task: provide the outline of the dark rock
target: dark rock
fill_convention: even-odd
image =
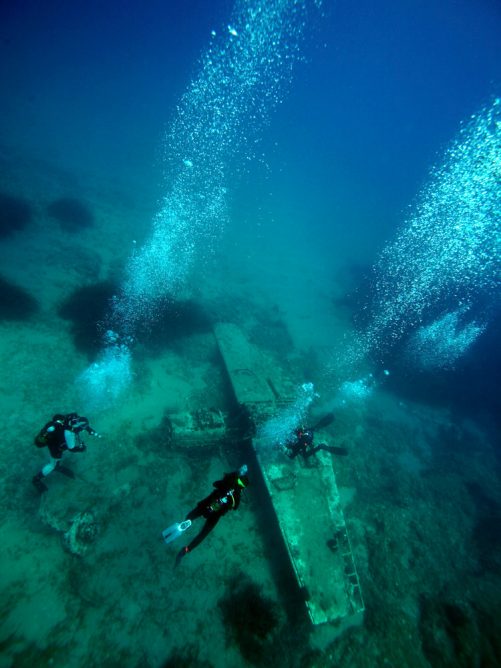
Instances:
[[[31,221],[33,217],[33,211],[31,206],[28,201],[22,198],[0,193],[0,238],[9,236],[27,226]]]
[[[84,203],[75,198],[61,198],[50,203],[47,208],[47,213],[59,223],[64,230],[71,232],[76,232],[83,228],[86,228],[92,225],[94,221],[94,217],[92,213]]]
[[[0,320],[12,320],[16,321],[29,319],[37,310],[38,306],[37,301],[28,293],[21,288],[11,283],[4,278],[0,276]]]

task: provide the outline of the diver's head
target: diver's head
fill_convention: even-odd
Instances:
[[[66,416],[66,421],[68,426],[73,433],[78,433],[85,429],[89,428],[89,422],[87,418],[82,416],[78,416],[76,413],[72,413]]]

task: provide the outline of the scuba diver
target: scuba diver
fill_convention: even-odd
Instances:
[[[334,413],[331,412],[326,415],[317,423],[312,427],[308,427],[300,426],[294,430],[293,435],[289,438],[285,444],[285,452],[290,459],[295,459],[299,454],[306,460],[315,454],[320,450],[324,450],[334,454],[343,455],[348,452],[343,448],[328,446],[325,442],[314,447],[314,432],[319,429],[328,426],[334,419]]]
[[[177,567],[184,556],[200,544],[214,528],[220,519],[231,510],[235,511],[239,507],[242,493],[249,483],[246,464],[237,471],[224,474],[223,478],[213,483],[215,490],[197,504],[195,508],[189,512],[183,522],[174,524],[162,533],[165,543],[173,541],[191,526],[193,520],[201,517],[205,518],[205,523],[200,531],[190,543],[178,552],[174,566]]]
[[[32,482],[40,494],[49,490],[43,481],[54,469],[69,477],[74,478],[73,470],[61,465],[63,451],[80,452],[86,451],[86,447],[81,438],[81,432],[85,430],[91,435],[101,438],[100,434],[90,427],[88,419],[75,413],[65,414],[56,414],[40,431],[34,439],[35,445],[40,448],[48,446],[51,460],[33,477]]]

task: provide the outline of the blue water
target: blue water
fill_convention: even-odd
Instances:
[[[334,206],[350,211],[357,221],[376,211],[381,225],[394,223],[412,198],[427,169],[460,123],[497,92],[499,81],[499,9],[494,2],[386,3],[376,9],[369,3],[325,3],[324,13],[309,30],[304,53],[309,62],[297,68],[291,93],[273,117],[266,146],[281,143],[276,156],[267,153],[267,160],[287,164],[287,183],[273,170],[275,183],[286,188],[288,201],[300,182],[301,204],[319,224]],[[2,138],[42,155],[56,156],[67,164],[105,172],[113,170],[158,181],[154,167],[159,139],[194,71],[196,60],[209,41],[210,30],[224,27],[231,8],[230,2],[148,3],[144,8],[135,3],[86,3],[85,9],[57,2],[44,4],[25,2],[2,6],[1,82],[4,100],[1,124]]]
[[[52,375],[55,362],[40,351],[40,332],[53,323],[47,339],[66,351],[58,336],[73,337],[74,349],[63,359],[60,384],[89,384],[81,399],[87,411],[117,410],[123,392],[147,388],[149,360],[165,340],[181,356],[183,338],[209,331],[204,315],[249,325],[251,339],[273,351],[298,382],[314,382],[325,409],[341,409],[338,431],[357,452],[337,472],[344,488],[351,488],[359,470],[356,513],[363,531],[354,529],[369,613],[352,640],[359,653],[351,655],[349,635],[338,646],[312,641],[306,651],[292,644],[283,655],[290,666],[368,665],[400,665],[406,655],[411,666],[500,665],[499,626],[490,616],[501,598],[500,565],[499,435],[501,407],[499,393],[501,312],[499,278],[501,36],[501,5],[493,0],[315,1],[240,1],[166,0],[76,3],[24,0],[0,5],[0,220],[2,354],[11,365],[16,335],[31,342],[42,367],[19,361],[16,386],[27,404],[21,418],[36,423],[41,412],[58,410],[57,391],[33,393],[31,384]],[[402,528],[417,525],[422,516],[444,563],[451,562],[459,535],[464,539],[462,570],[432,579],[440,597],[426,588],[425,536],[416,529],[409,539],[412,555],[399,553],[397,569],[407,570],[412,589],[408,602],[385,570]],[[192,628],[185,653],[171,639],[149,655],[192,665],[211,665]],[[377,402],[368,418],[343,400],[343,388],[363,388],[363,402]],[[19,662],[5,665],[32,665],[33,642],[27,625],[19,624]],[[412,622],[385,635],[388,611],[399,604]],[[57,228],[49,203],[64,197],[73,219]],[[231,566],[220,582],[211,564],[214,590],[231,588]],[[290,633],[310,643],[299,612]],[[139,665],[142,642],[136,640],[127,665]],[[4,476],[27,476],[16,460]],[[461,599],[460,578],[472,578],[468,595]],[[384,391],[393,397],[387,423],[380,425],[386,414]],[[1,413],[12,415],[12,399],[6,392]],[[441,498],[457,499],[459,511],[443,506]],[[260,565],[251,559],[250,574],[259,581]],[[98,652],[94,665],[116,665]],[[292,640],[285,632],[276,636],[285,645]],[[198,461],[194,475],[201,477],[205,466]],[[439,542],[450,526],[450,544]],[[197,610],[193,588],[186,595]],[[77,199],[92,213],[78,212]],[[401,461],[405,476],[391,468]],[[268,665],[260,652],[256,665]]]

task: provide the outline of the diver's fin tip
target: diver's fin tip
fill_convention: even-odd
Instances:
[[[181,522],[177,522],[164,530],[162,534],[163,539],[166,545],[167,544],[175,540],[186,530],[190,527],[192,523],[191,520],[185,520]]]

